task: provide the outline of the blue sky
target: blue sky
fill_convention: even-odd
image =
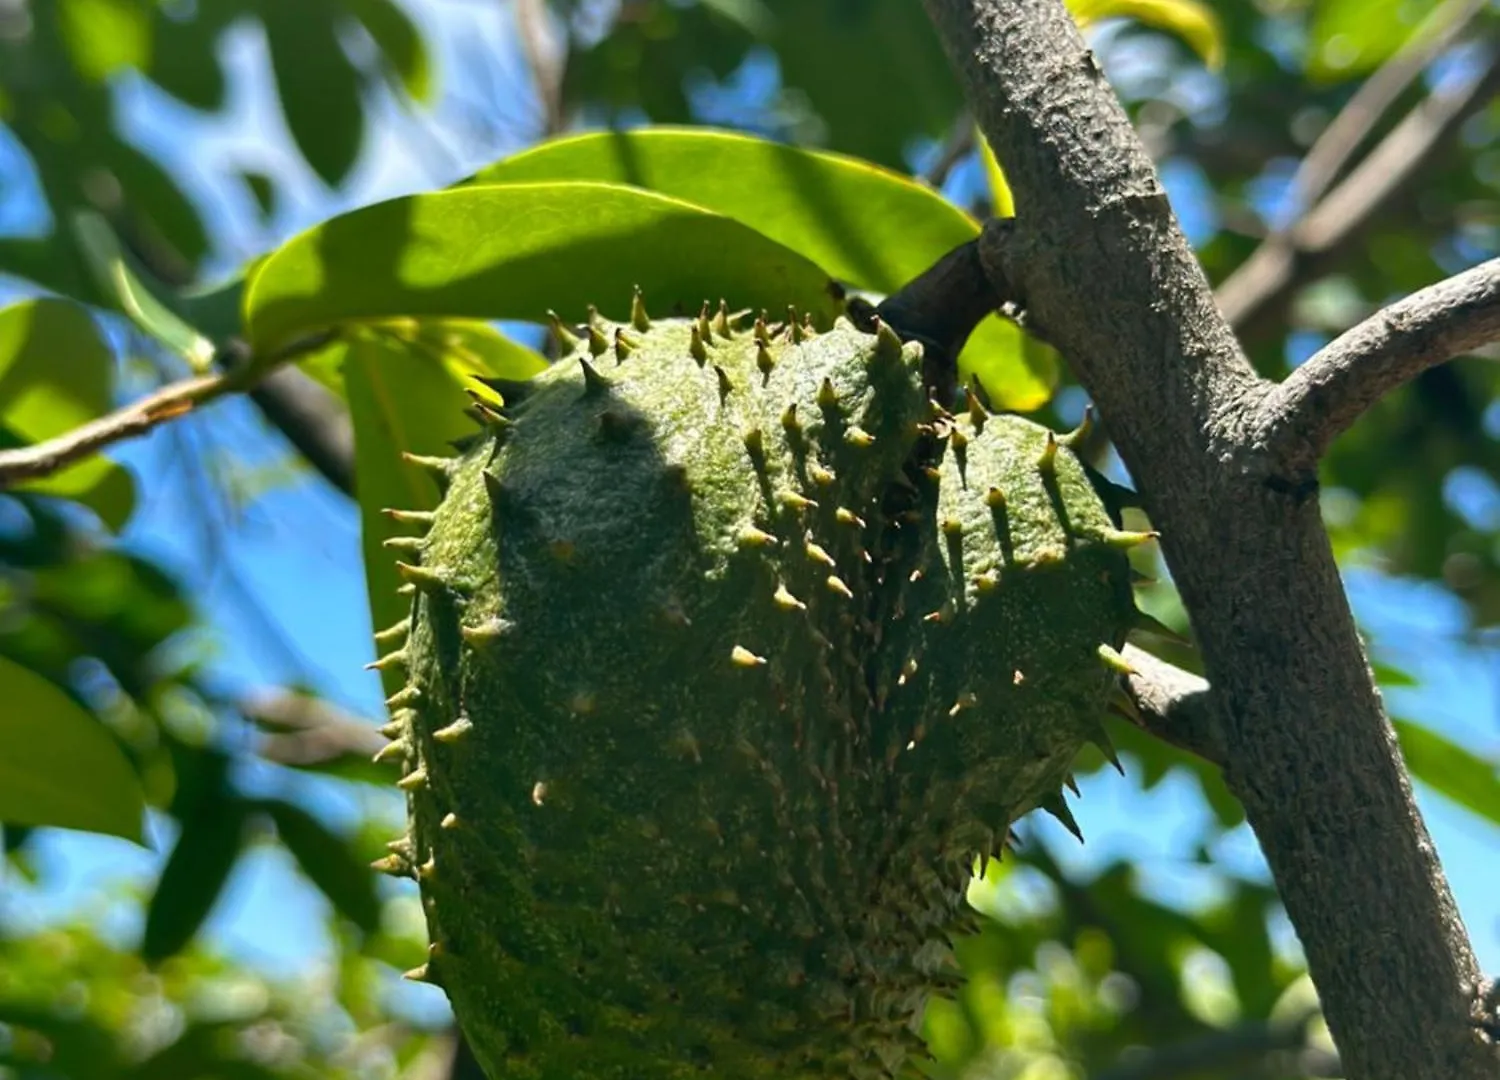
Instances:
[[[225,46],[233,90],[226,118],[210,121],[140,86],[126,87],[123,126],[129,136],[171,168],[221,231],[215,265],[221,272],[339,209],[443,183],[534,138],[536,112],[504,22],[505,5],[432,0],[417,7],[437,46],[440,73],[484,69],[485,79],[447,86],[432,123],[420,124],[389,103],[354,176],[343,192],[328,193],[296,157],[276,107],[256,32],[237,33]],[[246,691],[305,681],[356,713],[380,715],[379,683],[360,668],[372,655],[360,559],[357,517],[351,504],[315,479],[305,478],[220,510],[210,532],[188,528],[203,491],[180,480],[145,491],[126,542],[179,574],[215,629],[216,671]],[[1421,685],[1388,694],[1392,708],[1493,756],[1500,745],[1500,673],[1493,650],[1475,645],[1461,604],[1437,586],[1388,580],[1372,570],[1348,574],[1351,597],[1376,653],[1409,671]],[[1081,873],[1122,855],[1136,862],[1153,894],[1188,903],[1214,895],[1214,877],[1193,864],[1193,851],[1207,824],[1207,812],[1190,779],[1172,777],[1147,794],[1133,777],[1108,772],[1085,778],[1075,812],[1089,842],[1081,847],[1049,818],[1030,825],[1068,868]],[[210,922],[211,939],[258,968],[280,975],[305,973],[330,958],[323,903],[273,847],[245,858]],[[41,853],[45,890],[0,897],[8,914],[45,918],[95,903],[122,880],[148,886],[161,855],[103,838],[53,834]],[[1500,870],[1496,869],[1497,829],[1421,790],[1419,798],[1485,969],[1500,970]],[[254,788],[293,794],[338,825],[372,811],[388,815],[395,833],[401,806],[393,793],[286,777],[267,768],[242,778]],[[248,404],[231,400],[190,422],[212,428],[216,445],[243,460],[275,465],[279,451]],[[1190,236],[1201,239],[1214,228],[1201,179],[1190,166],[1173,162],[1163,174]],[[180,435],[162,432],[123,449],[120,456],[153,477],[185,447]],[[272,222],[264,223],[234,173],[247,167],[275,175],[285,196]],[[1117,79],[1146,78],[1163,66],[1152,45],[1129,51],[1110,49],[1108,37],[1097,44]],[[1220,840],[1215,851],[1228,871],[1263,879],[1266,871],[1247,829]],[[1210,116],[1215,105],[1211,77],[1193,70],[1174,80],[1167,92],[1190,111]],[[713,96],[715,111],[764,98],[776,75],[749,69],[730,91]],[[437,1017],[444,1008],[436,992],[414,986],[400,991],[412,1007]],[[1485,478],[1458,494],[1482,512],[1500,502]],[[0,204],[0,228],[25,218],[24,205],[14,195]],[[106,923],[128,941],[138,929],[121,906]],[[168,848],[171,834],[157,829],[159,849]],[[954,184],[973,183],[973,173],[959,173]]]

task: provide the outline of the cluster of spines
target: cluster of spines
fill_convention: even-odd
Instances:
[[[822,588],[847,602],[856,596],[834,556],[804,526],[808,514],[821,511],[824,500],[804,493],[835,495],[839,481],[835,471],[814,458],[807,466],[803,491],[782,489],[769,509],[771,520],[745,527],[738,538],[742,547],[800,547],[809,565],[823,571]],[[580,338],[553,317],[553,333],[564,351],[577,352],[585,395],[603,395],[611,382],[594,361],[612,351],[617,364],[627,361],[636,345],[621,326],[611,336],[593,311]],[[383,730],[393,741],[376,756],[379,761],[402,761],[404,768],[398,786],[414,796],[429,785],[425,768],[416,762],[414,720],[421,691],[411,683],[390,698],[391,721]],[[687,350],[701,370],[712,365],[722,401],[737,389],[722,366],[710,364],[713,350],[736,334],[744,313],[731,315],[722,300],[714,313],[706,303],[692,326]],[[421,565],[421,536],[399,536],[386,543],[399,557],[404,593],[452,592],[456,585],[442,570]],[[762,312],[750,328],[757,347],[756,366],[767,383],[776,364],[769,347],[776,336],[798,345],[814,336],[810,321],[792,313],[774,328]],[[831,499],[823,516],[844,529],[854,543],[837,545],[871,558],[863,546],[877,507],[844,506]],[[437,871],[432,857],[418,864],[408,838],[402,838],[376,866],[377,870],[428,882]],[[953,454],[962,474],[970,437],[936,406],[928,432]],[[376,636],[385,653],[372,666],[383,671],[404,666],[409,618]],[[771,597],[776,608],[789,614],[806,614],[815,590],[800,588],[795,592],[779,577]],[[513,421],[492,403],[477,395],[470,414],[503,441]],[[1057,444],[1073,449],[1087,436],[1088,416],[1079,430],[1059,438],[1049,437],[1036,465],[1045,475],[1055,470]],[[480,648],[507,631],[502,619],[462,628],[465,643]],[[408,456],[408,461],[427,472],[444,491],[455,467],[451,460]],[[1145,542],[1155,535],[1114,529],[1092,539],[1126,550]],[[1038,803],[1077,836],[1079,830],[1060,791]],[[803,436],[795,402],[781,414],[780,424],[794,455]],[[767,668],[768,659],[737,643],[727,659],[734,668]],[[900,355],[901,341],[885,324],[876,324],[877,358]],[[854,423],[837,425],[845,446],[867,449],[876,437]],[[990,414],[973,390],[965,394],[973,433],[981,433]],[[1099,648],[1100,663],[1117,675],[1131,674],[1129,663],[1106,643]],[[464,718],[431,733],[436,743],[461,741],[472,726]],[[754,428],[745,437],[746,452],[757,469],[764,469],[764,434]],[[631,326],[637,333],[649,333],[651,324],[638,290],[632,302]],[[824,379],[816,404],[827,413],[837,413],[841,404],[832,383]],[[391,511],[392,520],[424,528],[433,521],[430,511]],[[437,982],[432,966],[442,947],[434,943],[429,962],[406,974],[408,978]],[[522,398],[525,386],[490,383],[509,406]],[[961,523],[944,521],[939,527],[949,545],[962,545]],[[1004,493],[993,488],[985,496],[1003,526]],[[492,500],[503,499],[501,482],[487,469],[483,477]],[[1101,727],[1096,741],[1118,769],[1118,761]],[[978,705],[970,693],[956,699],[950,713]],[[459,820],[451,810],[442,817],[441,828],[458,828]],[[928,465],[921,478],[936,486],[940,472]],[[996,581],[974,582],[979,591],[999,585]],[[926,614],[927,619],[943,619],[942,608]],[[1006,845],[1015,839],[1008,827],[1004,831]],[[951,554],[961,567],[961,550]]]
[[[385,700],[389,720],[379,731],[389,742],[372,756],[375,763],[400,766],[396,786],[410,797],[419,797],[430,790],[430,775],[418,751],[419,717],[428,702],[410,669],[409,644],[414,617],[408,616],[373,636],[381,655],[366,668],[403,675],[403,684]],[[383,541],[383,546],[397,554],[396,570],[404,581],[399,591],[418,600],[439,595],[462,602],[468,593],[464,584],[446,570],[422,564],[427,532],[437,516],[432,511],[388,509],[384,514],[398,525],[416,528],[417,532],[397,534]],[[437,873],[436,857],[429,851],[425,859],[419,858],[413,837],[405,834],[387,845],[387,854],[371,863],[372,869],[388,875],[430,884]],[[441,986],[437,966],[445,946],[436,940],[429,945],[427,961],[403,974],[406,979]],[[429,473],[445,492],[456,464],[452,459],[406,456],[406,460]],[[433,743],[450,745],[460,741],[472,731],[472,722],[461,716],[429,733]],[[487,426],[503,432],[510,422],[496,409],[493,418],[487,415],[476,417]],[[451,809],[443,815],[439,826],[447,831],[460,827],[460,817]]]

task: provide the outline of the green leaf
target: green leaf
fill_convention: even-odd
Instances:
[[[1225,53],[1224,33],[1217,16],[1211,7],[1196,0],[1068,0],[1067,6],[1080,26],[1110,18],[1128,18],[1179,37],[1195,50],[1210,68],[1217,69],[1223,65]],[[1367,0],[1357,1],[1368,8]]]
[[[234,336],[243,336],[242,315],[243,300],[248,277],[266,256],[262,256],[236,271],[231,277],[195,288],[184,289],[173,297],[174,305],[191,324],[212,340],[222,340]]]
[[[53,683],[9,659],[0,657],[0,740],[7,749],[0,756],[0,822],[22,825],[66,827],[117,836],[140,842],[144,801],[140,781],[115,738],[104,725]]]
[[[484,168],[475,178],[480,184],[577,180],[630,185],[654,191],[734,219],[810,259],[835,278],[856,287],[891,293],[952,249],[978,235],[976,221],[928,187],[891,170],[847,156],[807,150],[741,134],[704,129],[659,127],[615,132],[597,132],[548,142]]]
[[[186,19],[169,15],[158,5],[153,14],[155,45],[146,74],[168,93],[189,105],[205,111],[215,111],[223,105],[226,92],[226,80],[215,50],[219,28],[218,21],[201,17]]]
[[[360,21],[399,77],[407,93],[416,101],[425,102],[431,99],[434,87],[430,58],[420,32],[400,6],[391,0],[341,0],[344,7]]]
[[[60,27],[74,66],[85,78],[100,83],[122,67],[144,68],[149,64],[152,51],[151,12],[149,6],[139,0],[54,0],[59,5]]]
[[[254,170],[241,171],[240,176],[257,205],[263,218],[269,220],[274,216],[276,208],[276,189],[273,180],[267,174]]]
[[[366,324],[368,329],[376,333],[392,347],[405,349],[443,368],[462,386],[469,375],[492,375],[511,380],[524,380],[544,369],[548,363],[539,353],[515,342],[487,323],[475,320],[431,320],[398,319]],[[303,370],[341,398],[345,392],[342,367],[344,356],[342,350],[328,349],[315,354],[301,364]]]
[[[112,405],[114,360],[92,317],[81,306],[64,300],[36,299],[0,309],[0,442],[21,447],[56,436],[105,414]],[[111,529],[118,530],[129,517],[134,504],[134,487],[129,473],[117,464],[96,455],[49,476],[20,485],[20,490],[74,499],[90,506]]]
[[[1425,33],[1435,29],[1434,20],[1426,19],[1438,6],[1435,0],[1320,0],[1309,31],[1308,66],[1310,75],[1322,79],[1346,79],[1372,70],[1395,54],[1419,28]]]
[[[780,310],[793,303],[828,322],[839,307],[827,275],[808,260],[740,223],[677,200],[622,186],[591,182],[470,186],[392,200],[342,215],[294,238],[263,262],[246,290],[245,327],[256,350],[264,352],[310,331],[345,322],[407,316],[543,320],[549,307],[578,318],[590,302],[624,318],[634,283],[644,287],[648,304],[658,312],[697,310],[705,298],[734,296],[736,306]]]
[[[849,0],[767,0],[777,19],[777,33],[769,43],[775,49],[786,86],[800,89],[829,127],[829,145],[886,164],[901,164],[913,136],[943,137],[964,102],[951,66],[923,6],[909,0],[854,3]]]
[[[490,166],[477,175],[480,182],[591,181],[627,184],[665,194],[738,221],[818,264],[833,277],[859,288],[890,294],[980,231],[977,221],[930,189],[886,168],[845,156],[806,150],[730,132],[664,127],[623,132],[600,132],[553,141]],[[1049,398],[1059,370],[1051,353],[1022,348],[1023,335],[1012,325],[992,315],[976,331],[959,362],[964,373],[978,374],[995,405],[1024,411],[1037,408]]]
[[[387,333],[365,332],[331,350],[341,372],[355,433],[355,454],[364,559],[373,626],[377,631],[393,624],[409,613],[410,602],[396,593],[401,583],[394,567],[398,557],[381,546],[386,539],[412,531],[392,521],[383,510],[431,510],[439,503],[439,492],[431,476],[401,458],[403,451],[428,457],[452,455],[451,441],[474,434],[476,425],[463,414],[471,403],[465,392],[464,363],[461,358]],[[506,378],[527,378],[538,369],[530,362],[494,372]],[[386,688],[391,693],[400,685],[397,676]]]
[[[1465,748],[1429,729],[1408,721],[1397,719],[1394,724],[1405,761],[1414,777],[1454,802],[1500,826],[1500,772],[1493,763],[1487,762]]]
[[[379,927],[380,907],[372,872],[366,863],[356,858],[349,844],[300,807],[281,800],[267,800],[256,805],[272,818],[281,841],[296,860],[302,871],[325,896],[338,911],[366,933],[374,932]]]
[[[983,134],[975,127],[975,140],[980,151],[982,165],[989,191],[992,214],[996,217],[1015,217],[1014,198],[1004,173],[992,148]]]
[[[181,356],[194,371],[203,372],[210,366],[214,352],[213,343],[169,309],[140,278],[144,271],[132,266],[113,231],[103,216],[91,211],[80,211],[73,216],[74,235],[102,290],[113,299],[115,305],[145,332]]]
[[[163,869],[147,909],[141,954],[146,963],[155,964],[177,954],[190,943],[214,906],[243,847],[249,804],[217,784],[181,818],[182,832]]]
[[[346,55],[325,5],[299,0],[260,0],[258,6],[262,15],[282,109],[299,150],[318,175],[330,186],[336,186],[348,175],[358,157],[363,142],[364,118],[359,74]]]
[[[210,247],[206,228],[196,208],[158,163],[135,148],[122,142],[115,142],[108,150],[108,166],[121,184],[127,217],[150,226],[191,269],[201,261]]]

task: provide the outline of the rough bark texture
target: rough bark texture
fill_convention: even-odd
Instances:
[[[1263,402],[1261,427],[1266,444],[1286,475],[1295,476],[1298,470],[1312,476],[1327,445],[1378,400],[1424,370],[1500,337],[1500,259],[1493,259],[1403,299],[1346,332],[1299,367]]]
[[[992,277],[1062,352],[1094,399],[1141,489],[1201,645],[1227,757],[1226,778],[1244,804],[1302,942],[1350,1080],[1495,1080],[1500,1059],[1470,1019],[1479,979],[1475,961],[1423,824],[1356,633],[1311,486],[1276,481],[1253,419],[1272,387],[1258,379],[1245,361],[1177,224],[1149,159],[1059,0],[924,0],[966,86],[975,114],[1007,171],[1018,209],[1015,228],[989,231],[981,248]]]

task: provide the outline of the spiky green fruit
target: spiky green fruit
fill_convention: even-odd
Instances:
[[[1117,675],[1099,651],[1121,645],[1132,614],[1128,562],[1078,462],[1044,428],[1007,416],[950,417],[926,400],[919,347],[841,322],[822,335],[796,323],[737,331],[729,314],[651,322],[638,303],[627,327],[598,322],[507,411],[505,429],[471,447],[446,474],[450,486],[407,579],[417,584],[409,630],[397,647],[408,676],[401,731],[413,835],[403,862],[421,882],[436,950],[420,974],[444,986],[480,1060],[493,1078],[652,1080],[708,1075],[735,1080],[894,1076],[921,1050],[915,1031],[925,997],[955,978],[949,947],[976,857],[998,853],[1017,816],[1056,797],[1079,746],[1095,737]],[[607,355],[591,339],[629,343]]]

